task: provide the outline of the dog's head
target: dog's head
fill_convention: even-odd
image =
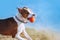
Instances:
[[[26,19],[33,23],[35,20],[35,15],[29,8],[25,7],[21,8],[18,8],[19,13]]]

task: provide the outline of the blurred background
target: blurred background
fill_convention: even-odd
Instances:
[[[29,27],[34,28],[38,30],[45,29],[45,30],[49,29],[57,32],[60,32],[60,0],[0,0],[0,19],[3,19],[14,16],[18,13],[17,7],[21,7],[20,8],[25,6],[30,8],[36,15],[36,21],[34,23],[30,23],[30,21],[27,25],[26,23],[26,27]]]

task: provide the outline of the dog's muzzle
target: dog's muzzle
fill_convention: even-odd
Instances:
[[[31,14],[28,16],[28,19],[32,24],[35,20],[35,14]]]

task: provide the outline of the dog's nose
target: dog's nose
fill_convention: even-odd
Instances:
[[[31,15],[34,16],[35,16],[35,14]]]

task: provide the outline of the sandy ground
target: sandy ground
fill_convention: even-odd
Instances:
[[[43,30],[39,31],[36,30],[31,28],[26,28],[26,29],[28,33],[31,37],[33,40],[60,40],[60,33],[58,33],[58,34],[52,31]],[[15,38],[10,37],[12,36],[0,35],[0,40],[19,40]],[[22,36],[23,37],[24,37],[23,33]]]

